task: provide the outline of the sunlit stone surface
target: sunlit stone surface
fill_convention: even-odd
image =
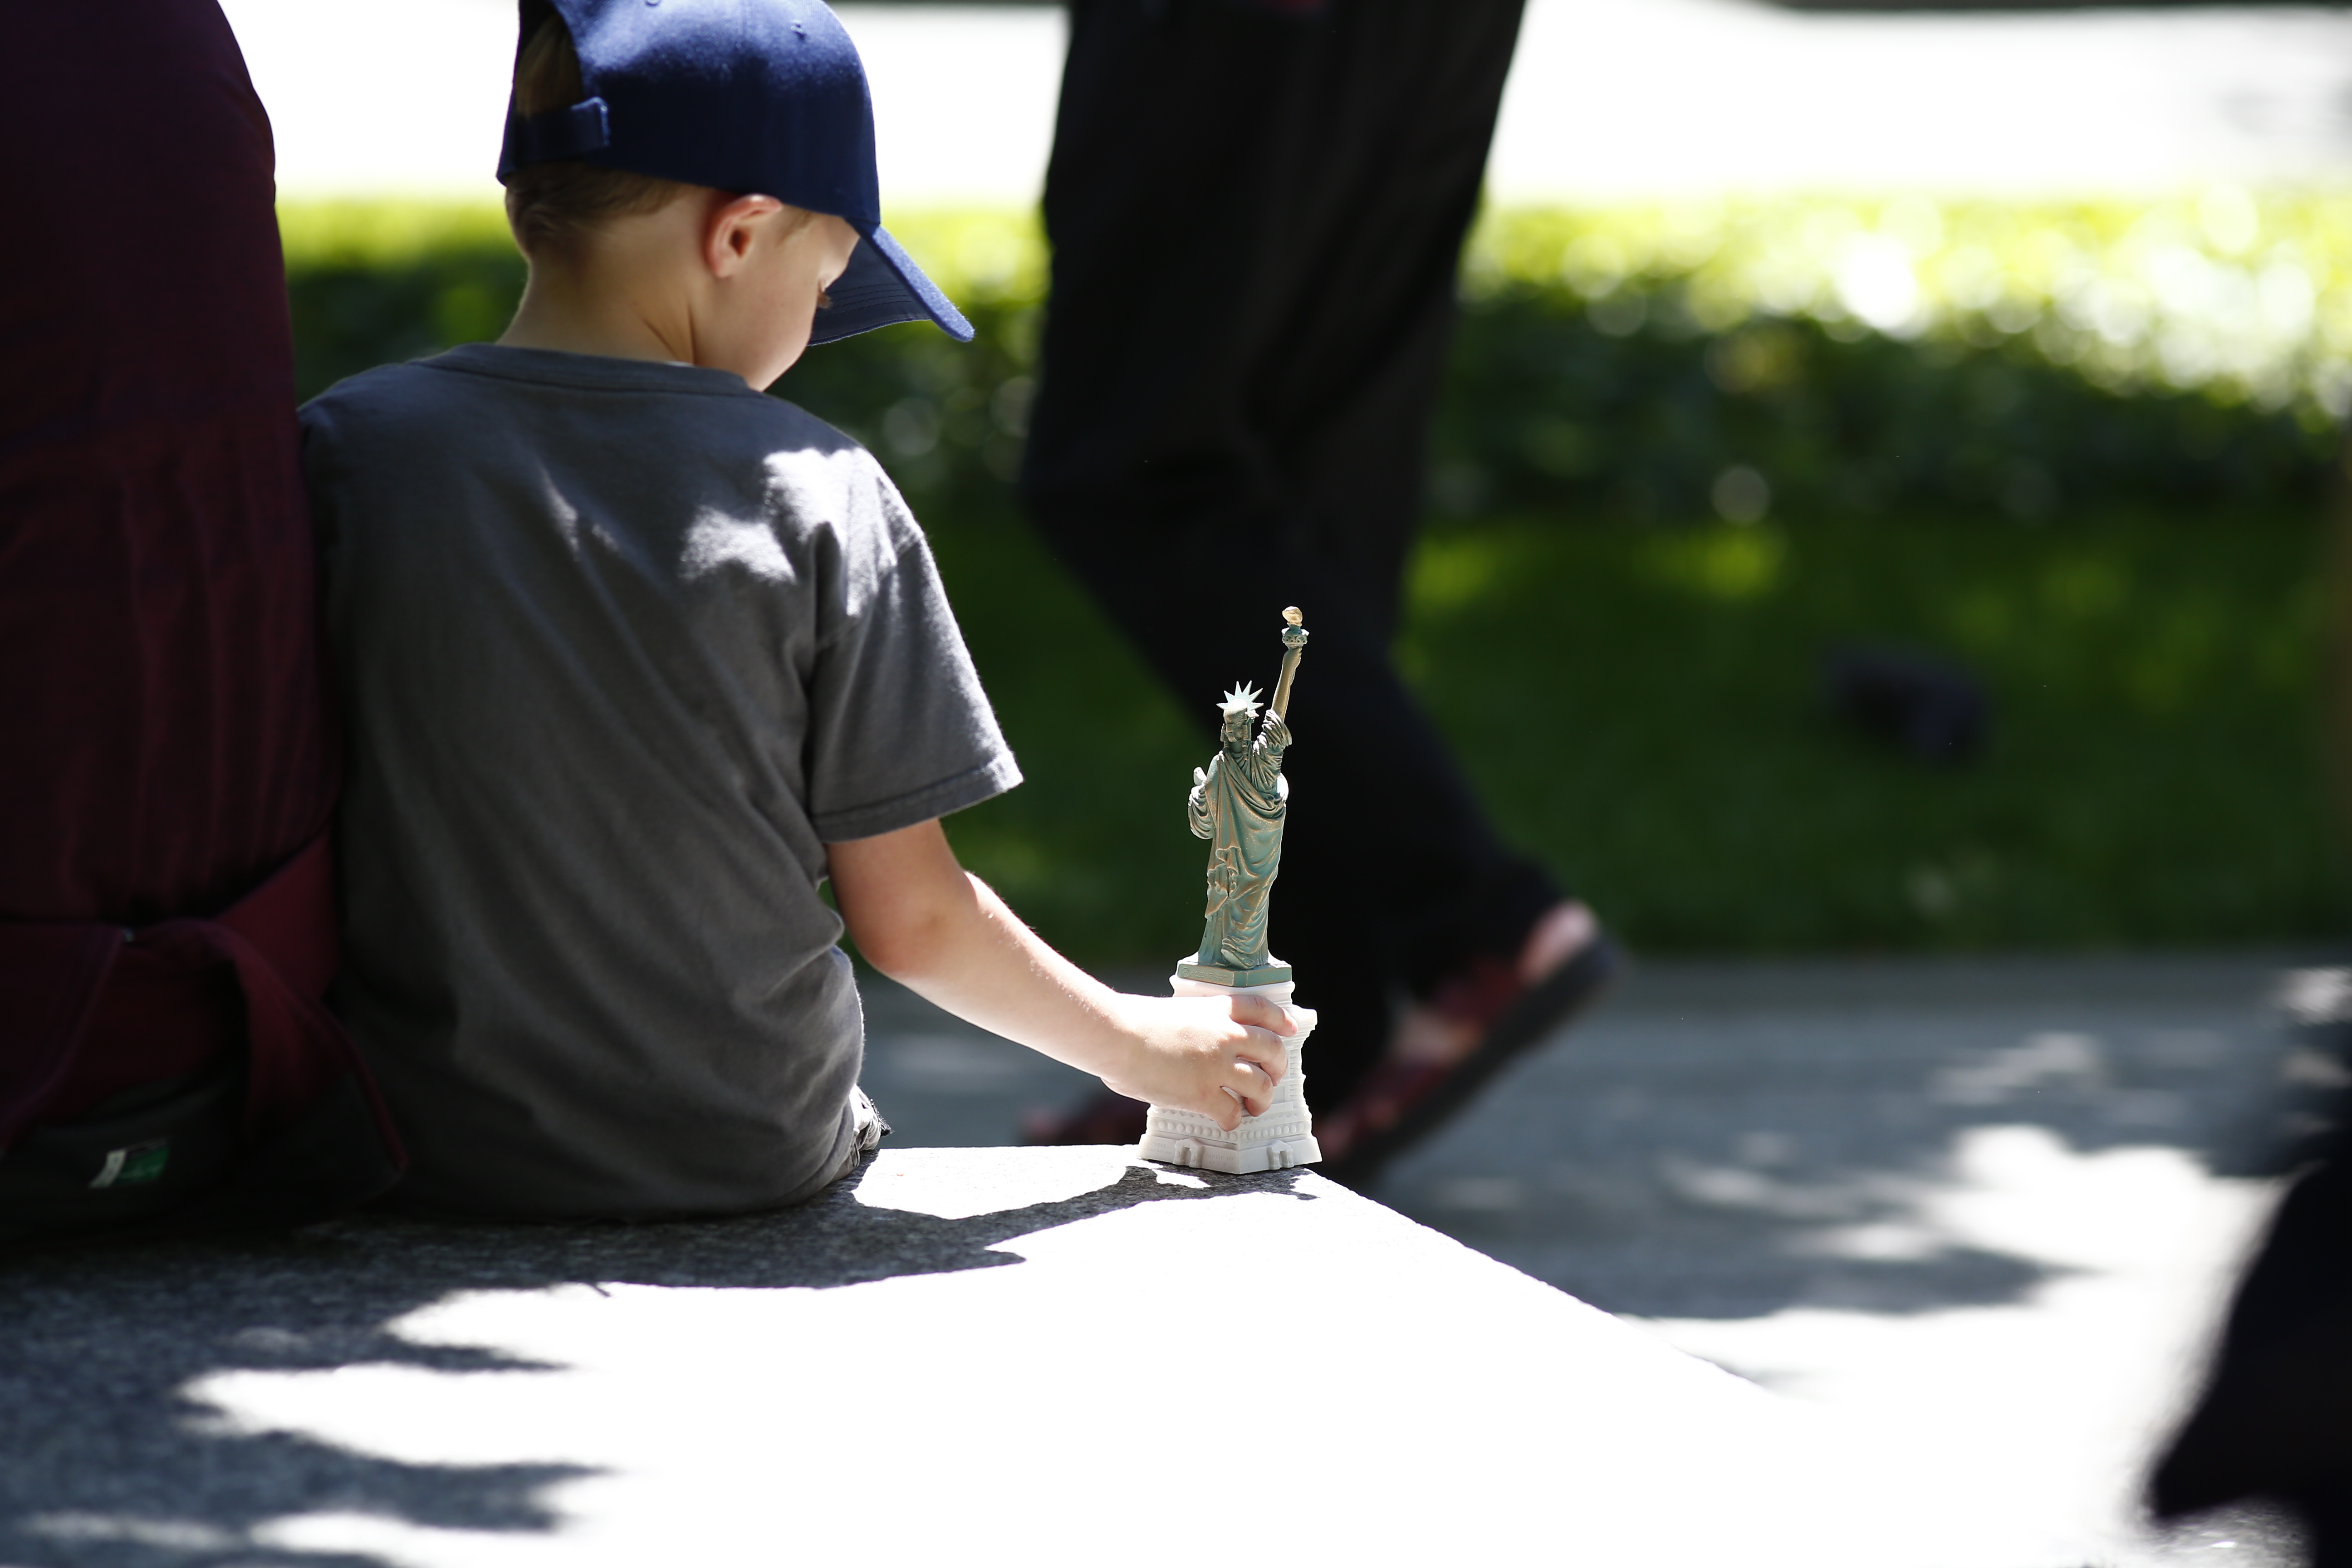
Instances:
[[[804,1561],[832,1552],[872,1561],[1099,1563],[1154,1542],[1295,1540],[1328,1561],[1863,1565],[1940,1562],[1906,1479],[1812,1414],[1304,1171],[1233,1177],[1140,1166],[1118,1149],[892,1151],[807,1210],[743,1221],[681,1226],[451,1228],[369,1220],[287,1238],[38,1260],[0,1275],[13,1370],[1,1406],[0,1561],[89,1563],[286,1552],[397,1565]]]
[[[2287,1568],[2304,1556],[2279,1521],[2223,1511],[2161,1537],[2147,1531],[2136,1502],[2147,1457],[2198,1374],[2203,1340],[2275,1193],[2281,1136],[2320,1108],[2345,1071],[2316,1040],[2283,1026],[2352,981],[2271,953],[1642,964],[1598,1014],[1531,1053],[1428,1143],[1399,1160],[1373,1195],[1416,1219],[1873,1436],[1920,1491],[1906,1532],[1952,1563],[2036,1568],[2149,1568],[2191,1562]],[[867,1084],[911,1141],[937,1145],[1003,1142],[1024,1107],[1074,1099],[1087,1086],[1070,1070],[957,1025],[888,986],[870,988]]]

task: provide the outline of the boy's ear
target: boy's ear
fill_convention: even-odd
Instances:
[[[703,262],[714,279],[730,278],[740,269],[756,244],[763,219],[782,211],[784,205],[772,196],[753,194],[730,197],[714,191],[712,204],[706,211],[702,226]]]

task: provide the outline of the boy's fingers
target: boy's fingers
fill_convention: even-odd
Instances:
[[[1251,1038],[1239,1051],[1240,1058],[1264,1072],[1269,1083],[1279,1081],[1287,1072],[1287,1052],[1282,1041],[1266,1031],[1254,1028],[1249,1031]]]
[[[1268,1081],[1278,1085],[1284,1073],[1291,1070],[1291,1054],[1273,1030],[1251,1030],[1247,1046],[1242,1047],[1242,1056],[1264,1069]]]
[[[1237,995],[1231,999],[1231,1016],[1234,1021],[1243,1025],[1267,1030],[1274,1034],[1286,1037],[1297,1033],[1297,1026],[1278,1005],[1259,996]]]
[[[1263,1115],[1272,1103],[1275,1075],[1259,1063],[1244,1058],[1235,1061],[1233,1084],[1227,1089],[1251,1115]]]

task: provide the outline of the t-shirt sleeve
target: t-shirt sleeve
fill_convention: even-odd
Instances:
[[[835,619],[817,648],[811,690],[806,763],[811,822],[822,841],[838,842],[878,836],[960,810],[1009,790],[1022,781],[961,636],[927,543],[884,479],[881,500],[891,524],[877,531],[868,551],[846,552]]]

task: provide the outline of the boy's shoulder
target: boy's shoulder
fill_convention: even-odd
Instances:
[[[453,493],[535,494],[549,477],[640,518],[726,513],[780,537],[880,563],[894,559],[923,535],[880,462],[853,437],[793,404],[754,391],[730,372],[471,344],[423,360],[376,368],[339,383],[301,406],[305,467],[315,500],[339,515],[356,504],[372,514],[404,514],[425,496],[441,504]],[[534,475],[526,493],[509,481]]]
[[[663,438],[628,447],[632,462],[658,461],[658,453],[693,461],[731,457],[772,464],[781,458],[831,468],[849,482],[886,479],[877,461],[856,439],[794,404],[755,391],[730,373],[699,367],[469,343],[424,359],[371,369],[337,383],[301,406],[304,431],[315,444],[417,439],[436,445],[530,444],[540,414],[553,416],[538,431],[539,439],[585,440],[589,450],[616,455],[619,449],[597,447],[601,426]]]
[[[375,367],[340,381],[302,405],[305,415],[504,404],[515,407],[558,401],[575,407],[601,407],[617,417],[642,416],[651,407],[679,402],[698,419],[731,417],[785,427],[800,425],[848,439],[792,405],[756,392],[731,373],[677,363],[662,363],[468,342],[421,359]]]

